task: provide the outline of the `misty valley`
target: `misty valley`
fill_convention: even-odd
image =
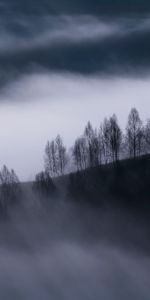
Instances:
[[[34,181],[26,182],[20,181],[14,170],[10,170],[4,165],[0,173],[0,298],[5,299],[45,300],[50,299],[82,299],[97,300],[101,298],[105,300],[128,299],[149,299],[150,252],[150,243],[149,239],[150,231],[150,207],[149,203],[150,187],[150,158],[149,151],[150,123],[143,124],[137,109],[133,108],[129,114],[126,131],[122,131],[114,114],[110,119],[105,119],[99,130],[93,128],[90,122],[86,125],[83,135],[77,138],[72,149],[68,152],[61,136],[57,135],[56,139],[47,142],[44,154],[44,170],[36,175]]]
[[[130,251],[126,251],[126,249],[104,241],[98,238],[96,242],[90,239],[87,230],[82,237],[82,241],[79,231],[83,229],[74,224],[76,228],[75,239],[73,238],[71,233],[66,237],[62,232],[62,225],[59,233],[52,222],[48,228],[48,222],[43,221],[35,225],[35,220],[22,225],[22,220],[19,220],[19,230],[16,223],[10,224],[3,228],[4,231],[7,236],[7,241],[1,243],[0,256],[1,271],[0,272],[0,284],[1,290],[0,294],[3,299],[48,299],[98,299],[101,297],[106,300],[111,299],[149,299],[149,283],[150,267],[149,258],[145,252]],[[15,241],[15,246],[13,240],[13,245],[7,242],[13,238]],[[57,231],[57,237],[54,238],[55,230]]]
[[[150,0],[0,0],[0,300],[150,300]]]
[[[1,184],[1,196],[5,205],[1,206],[0,235],[0,298],[5,299],[26,299],[30,300],[39,299],[101,299],[149,299],[149,288],[150,260],[149,256],[150,246],[149,236],[150,232],[149,207],[149,200],[145,191],[149,194],[149,181],[150,158],[148,155],[90,168],[70,174],[52,178],[43,173],[37,176],[35,182],[20,183],[14,171],[10,171],[4,166],[0,176],[8,175],[4,178],[16,178],[7,184]],[[143,186],[139,184],[141,180],[141,176],[145,176]]]
[[[136,217],[127,212],[125,213],[120,210],[106,209],[96,209],[86,205],[65,202],[60,199],[53,199],[51,204],[46,206],[37,202],[36,198],[30,194],[30,203],[23,204],[19,209],[15,209],[9,214],[9,218],[1,221],[0,250],[0,295],[2,299],[46,299],[98,299],[102,297],[104,299],[149,299],[149,283],[150,267],[149,250],[150,246],[149,241],[149,229],[141,216]]]

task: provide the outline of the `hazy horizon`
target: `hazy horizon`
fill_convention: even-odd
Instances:
[[[4,0],[0,0],[0,266],[0,300],[150,300],[149,280],[150,274],[150,200],[150,34],[150,0]]]

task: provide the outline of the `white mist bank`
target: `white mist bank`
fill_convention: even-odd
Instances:
[[[0,274],[0,298],[7,300],[15,300],[19,299],[30,300],[47,300],[51,299],[56,300],[76,300],[74,299],[85,300],[99,299],[108,300],[134,300],[132,299],[141,300],[149,300],[150,295],[149,288],[150,264],[150,260],[146,258],[128,254],[115,248],[108,248],[101,245],[92,248],[91,246],[81,247],[83,245],[59,241],[49,246],[43,246],[39,245],[39,250],[28,252],[11,251],[7,249],[0,249],[0,263],[1,267]]]
[[[51,299],[56,300],[97,300],[101,299],[106,300],[134,300],[149,300],[150,294],[149,288],[150,266],[150,257],[148,253],[148,242],[145,250],[146,234],[144,238],[145,231],[140,224],[140,220],[136,221],[131,216],[115,212],[105,212],[89,209],[85,205],[81,207],[72,203],[69,204],[60,202],[55,199],[55,203],[50,205],[49,210],[44,208],[44,206],[38,207],[37,203],[31,205],[32,209],[14,210],[11,214],[9,219],[0,223],[0,299],[10,300],[47,300]],[[143,248],[140,249],[143,243]]]

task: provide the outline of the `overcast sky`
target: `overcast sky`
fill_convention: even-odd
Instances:
[[[65,144],[70,147],[77,136],[82,134],[85,125],[90,119],[94,126],[98,126],[105,116],[109,116],[116,112],[121,126],[125,127],[128,114],[131,108],[136,106],[144,122],[150,115],[150,13],[150,6],[147,0],[142,4],[137,0],[134,7],[128,0],[120,6],[117,0],[114,5],[110,0],[104,1],[78,1],[51,1],[46,0],[28,1],[2,0],[0,4],[0,129],[0,166],[6,164],[10,168],[14,168],[21,179],[26,180],[33,179],[34,175],[43,168],[43,160],[44,148],[47,140],[53,138],[59,133],[63,136]]]

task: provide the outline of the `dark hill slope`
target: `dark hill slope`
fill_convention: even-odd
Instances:
[[[135,209],[150,210],[150,155],[146,155],[138,158],[134,160],[130,159],[121,161],[115,164],[111,164],[105,165],[75,173],[56,179],[56,185],[60,190],[62,192],[66,191],[66,195],[68,199],[72,198],[76,201],[86,201],[93,205],[115,206],[128,207]]]
[[[53,179],[54,184],[56,188],[56,198],[65,199],[68,201],[74,200],[77,203],[85,203],[89,204],[93,206],[103,206],[107,208],[117,207],[125,209],[126,208],[147,212],[150,213],[150,155],[146,155],[140,157],[136,159],[130,159],[119,161],[118,163],[114,164],[103,165],[98,167],[86,169],[86,170],[59,177]],[[34,184],[30,182],[31,183],[22,183],[22,189],[24,195],[28,194],[30,199],[34,191]],[[48,202],[51,198],[55,198],[54,194],[48,196]],[[37,192],[34,196],[38,196]]]

